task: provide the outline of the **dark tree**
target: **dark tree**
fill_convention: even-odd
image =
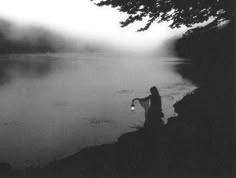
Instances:
[[[209,28],[216,26],[220,23],[227,20],[231,20],[235,14],[233,2],[233,0],[98,0],[95,5],[102,6],[111,6],[112,8],[116,8],[121,12],[127,13],[129,15],[127,19],[121,22],[121,26],[124,27],[134,22],[138,21],[147,20],[146,25],[137,31],[142,31],[146,30],[155,22],[170,21],[170,28],[178,28],[182,26],[191,27],[196,24],[204,22],[209,22],[205,27]]]

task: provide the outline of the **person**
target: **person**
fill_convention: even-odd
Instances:
[[[162,117],[164,117],[162,110],[162,107],[161,98],[157,88],[154,86],[151,88],[150,89],[151,95],[148,96],[144,98],[135,98],[131,101],[133,102],[136,100],[138,100],[139,101],[141,106],[144,108],[145,112],[145,117],[144,128],[158,128],[163,126],[164,124]]]

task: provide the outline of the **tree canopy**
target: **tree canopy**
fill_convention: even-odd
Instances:
[[[178,28],[182,26],[191,27],[196,24],[208,21],[209,19],[210,23],[206,27],[211,27],[215,26],[224,21],[232,19],[234,15],[233,0],[98,0],[94,3],[99,6],[109,6],[116,9],[121,12],[127,13],[129,15],[128,18],[121,22],[121,26],[124,27],[134,22],[139,21],[147,20],[145,26],[138,29],[138,31],[142,31],[147,30],[155,22],[170,21],[170,28]]]

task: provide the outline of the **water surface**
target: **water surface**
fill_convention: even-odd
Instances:
[[[175,64],[180,63],[179,59],[173,58],[138,56],[118,56],[99,54],[88,55],[70,54],[49,54],[45,55],[5,55],[0,57],[0,158],[1,162],[7,162],[18,167],[41,165],[50,161],[64,157],[76,152],[84,147],[99,144],[108,143],[116,141],[117,137],[123,133],[133,130],[135,126],[144,124],[144,113],[142,108],[137,103],[135,112],[130,111],[131,100],[135,97],[144,97],[149,95],[149,88],[154,85],[157,86],[162,97],[163,107],[163,111],[165,115],[164,121],[167,122],[167,118],[175,114],[172,105],[183,97],[187,93],[193,90],[194,86],[190,82],[183,79],[174,69]]]

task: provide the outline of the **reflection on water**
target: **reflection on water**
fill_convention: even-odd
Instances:
[[[3,85],[10,82],[17,76],[25,77],[30,78],[36,78],[45,76],[49,74],[52,69],[52,59],[50,59],[50,56],[42,56],[38,55],[33,57],[32,55],[4,55],[0,57],[0,85]],[[34,58],[32,61],[32,57]]]
[[[144,120],[144,111],[138,106],[136,112],[130,112],[129,107],[132,98],[147,95],[150,87],[154,85],[158,87],[163,101],[163,111],[165,115],[165,120],[174,114],[173,104],[194,88],[191,83],[185,80],[173,70],[174,65],[178,63],[177,59],[157,59],[145,57],[119,57],[99,55],[95,56],[89,55],[85,56],[64,54],[58,54],[56,55],[27,55],[1,56],[0,69],[0,160],[18,166],[22,166],[37,165],[72,154],[85,146],[106,143],[115,141],[118,136],[125,132],[132,130],[134,125],[143,124]]]

